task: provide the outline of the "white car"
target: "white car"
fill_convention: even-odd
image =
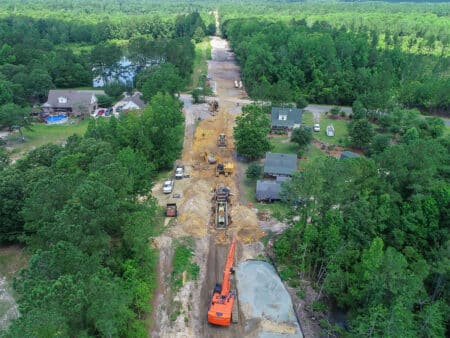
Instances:
[[[169,179],[165,181],[163,187],[163,193],[168,194],[172,192],[174,184],[174,181],[171,179]]]
[[[184,166],[180,165],[177,165],[175,172],[175,178],[178,179],[182,179],[184,176]]]
[[[320,130],[320,124],[316,123],[315,125],[314,123],[313,129],[315,132],[319,132]]]

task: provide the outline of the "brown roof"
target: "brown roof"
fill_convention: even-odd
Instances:
[[[83,103],[89,106],[91,102],[92,95],[105,95],[105,92],[102,90],[50,90],[49,93],[47,102],[44,105],[48,107],[68,108],[73,107],[74,104],[79,103]],[[68,101],[65,103],[60,103],[59,100],[60,97],[65,97]]]

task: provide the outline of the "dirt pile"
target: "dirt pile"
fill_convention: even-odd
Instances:
[[[238,241],[244,244],[248,244],[254,242],[258,240],[264,236],[264,232],[260,230],[258,224],[258,220],[255,212],[245,206],[239,205],[234,205],[231,209],[232,225],[231,223],[230,229],[237,235]]]
[[[204,180],[196,180],[191,182],[191,186],[184,191],[184,203],[179,206],[179,216],[177,220],[178,225],[188,234],[197,237],[205,236],[207,232],[211,209],[211,204],[212,194],[210,185]]]

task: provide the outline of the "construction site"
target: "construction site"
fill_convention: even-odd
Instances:
[[[264,246],[259,242],[265,232],[260,228],[256,212],[246,205],[240,204],[238,176],[243,174],[236,157],[233,136],[234,119],[240,114],[242,105],[247,103],[245,89],[233,86],[235,79],[241,77],[235,61],[226,41],[214,36],[212,40],[212,60],[208,62],[208,73],[216,83],[217,93],[204,104],[192,105],[189,95],[182,95],[186,124],[184,146],[181,161],[187,174],[184,179],[176,180],[171,194],[162,194],[162,183],[155,184],[152,193],[162,207],[168,207],[165,214],[177,217],[166,217],[166,228],[163,234],[153,240],[153,245],[159,249],[159,286],[153,303],[155,324],[150,336],[155,337],[263,337],[273,333],[277,337],[302,337],[289,295],[274,271],[258,267],[256,272],[247,273],[240,263],[249,259],[254,259],[263,253]],[[194,261],[200,268],[198,280],[187,280],[176,294],[171,294],[169,284],[174,240],[187,237],[193,238],[195,245]],[[256,310],[253,303],[267,292],[264,288],[276,290],[268,300],[287,304],[289,314],[283,317],[271,307],[279,305],[273,303],[259,304]],[[264,280],[273,280],[269,276],[264,277],[260,274],[273,274],[278,278],[279,288],[266,285],[257,286]],[[171,305],[174,301],[178,304],[181,315],[171,318]],[[242,276],[240,281],[235,280],[238,275]],[[251,291],[255,286],[260,292]],[[240,274],[233,274],[236,269]]]

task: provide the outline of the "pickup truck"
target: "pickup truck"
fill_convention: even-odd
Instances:
[[[163,187],[163,193],[168,194],[170,194],[171,193],[173,189],[174,183],[173,179],[169,179],[165,181]]]
[[[177,165],[175,171],[175,178],[178,179],[182,179],[184,176],[184,166],[182,165]]]

